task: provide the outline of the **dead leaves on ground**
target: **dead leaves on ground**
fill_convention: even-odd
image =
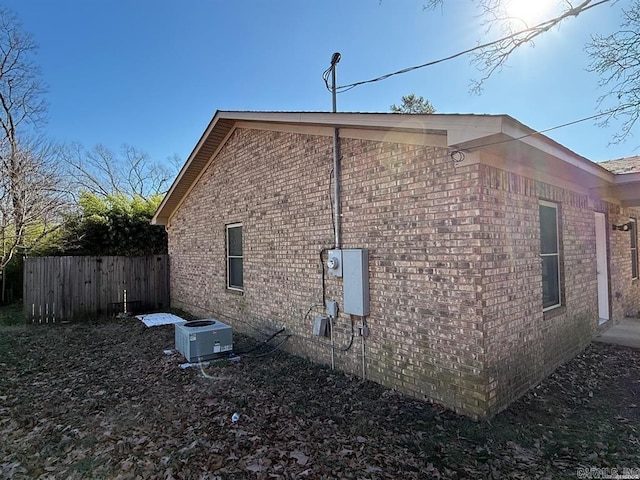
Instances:
[[[412,400],[374,384],[283,354],[181,371],[178,356],[165,356],[162,351],[173,346],[173,327],[145,328],[136,321],[128,319],[107,323],[14,329],[1,334],[11,336],[0,354],[0,478],[229,479],[363,479],[562,478],[575,475],[577,467],[636,467],[640,446],[638,430],[640,381],[639,352],[595,344],[490,422],[475,423],[435,406]],[[235,412],[240,416],[236,424],[230,420]]]

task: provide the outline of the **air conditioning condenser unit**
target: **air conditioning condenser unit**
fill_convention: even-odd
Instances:
[[[185,357],[187,361],[193,363],[222,357],[233,349],[232,332],[231,326],[214,319],[204,319],[175,324],[175,348]]]

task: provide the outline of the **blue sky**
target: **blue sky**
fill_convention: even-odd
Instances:
[[[421,0],[291,0],[283,1],[245,0],[0,0],[1,4],[13,10],[40,46],[37,58],[48,86],[49,120],[44,132],[58,142],[78,142],[89,148],[99,143],[115,149],[126,143],[148,152],[157,161],[176,154],[185,160],[216,110],[239,110],[330,111],[332,98],[320,78],[335,50],[342,53],[338,71],[338,84],[355,82],[446,56],[474,46],[484,31],[470,1],[446,0],[444,10],[425,11]],[[604,91],[598,88],[598,76],[585,71],[588,61],[583,46],[592,33],[610,33],[620,22],[620,7],[628,3],[623,0],[613,8],[602,6],[587,12],[514,55],[505,70],[491,77],[480,96],[469,93],[470,81],[480,75],[465,57],[346,91],[338,96],[339,111],[385,112],[404,95],[413,92],[430,100],[439,113],[508,114],[532,128],[542,130],[595,114],[597,99]],[[597,161],[638,154],[640,132],[624,144],[609,146],[615,127],[604,129],[589,121],[549,133],[550,137],[592,160]]]

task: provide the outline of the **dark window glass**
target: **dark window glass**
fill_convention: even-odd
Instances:
[[[242,256],[242,226],[237,226],[228,228],[229,246],[229,256]]]
[[[227,226],[227,288],[242,290],[243,286],[243,250],[242,225],[237,224]]]
[[[234,288],[243,288],[243,258],[229,258],[229,287]]]
[[[557,210],[556,208],[544,205],[540,205],[541,244],[541,254],[557,253],[558,247],[557,216]]]
[[[560,266],[558,220],[558,210],[556,205],[550,204],[540,204],[539,209],[541,246],[543,309],[547,309],[552,308],[561,304]]]
[[[543,308],[547,308],[556,305],[560,304],[560,295],[559,274],[557,256],[547,256],[542,258],[543,282]]]

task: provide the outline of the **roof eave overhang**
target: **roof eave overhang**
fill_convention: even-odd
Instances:
[[[350,128],[382,130],[401,132],[428,133],[444,135],[450,134],[455,142],[471,141],[496,131],[500,124],[499,116],[463,115],[415,115],[362,113],[290,112],[259,112],[217,111],[168,191],[153,217],[150,223],[160,225],[167,225],[170,221],[171,217],[199,176],[233,129],[236,123],[254,122],[308,126],[328,126],[338,128]]]
[[[192,186],[199,177],[206,165],[229,134],[235,121],[225,119],[222,111],[215,114],[175,179],[151,220],[153,225],[168,225],[172,214],[182,201]]]
[[[167,225],[173,214],[239,122],[257,122],[288,125],[367,129],[416,133],[431,133],[447,136],[447,145],[454,150],[492,153],[495,157],[532,171],[543,171],[589,189],[590,194],[609,201],[615,201],[627,206],[638,206],[640,194],[634,193],[640,185],[640,174],[630,174],[616,175],[506,115],[415,115],[362,113],[290,112],[261,112],[217,111],[174,181],[152,219],[152,224]]]
[[[500,122],[492,131],[484,131],[482,136],[464,136],[467,132],[460,136],[455,133],[449,136],[449,147],[469,152],[477,152],[484,158],[493,157],[489,163],[505,170],[536,178],[547,178],[560,179],[566,182],[586,188],[596,188],[613,183],[615,177],[613,173],[581,156],[553,140],[533,130],[508,116],[493,117]]]
[[[621,174],[615,174],[613,181],[609,184],[598,187],[593,189],[593,194],[605,200],[619,204],[623,207],[640,207],[640,173],[625,173]]]

